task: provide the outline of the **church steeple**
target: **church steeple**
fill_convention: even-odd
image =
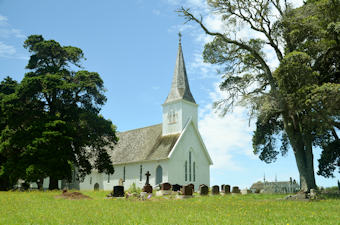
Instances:
[[[193,103],[196,103],[191,93],[189,86],[186,70],[184,60],[181,43],[181,33],[179,33],[179,43],[176,61],[175,69],[173,77],[172,84],[170,91],[167,98],[164,103],[164,104],[181,99],[186,100]]]
[[[164,135],[180,133],[188,123],[191,120],[197,128],[197,121],[198,117],[197,110],[198,105],[196,103],[191,93],[189,86],[185,65],[182,51],[181,40],[181,34],[179,34],[179,43],[174,74],[170,91],[163,105],[163,119],[162,134]]]

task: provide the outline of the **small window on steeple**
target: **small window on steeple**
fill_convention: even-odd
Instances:
[[[171,109],[168,114],[167,116],[168,118],[168,123],[171,124],[176,123],[178,115],[173,109]]]

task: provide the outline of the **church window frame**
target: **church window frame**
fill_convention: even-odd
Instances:
[[[187,165],[188,163],[186,159],[185,163],[185,167],[184,165],[185,169],[185,181],[187,181]]]
[[[107,176],[107,183],[110,183],[110,173],[108,173]]]
[[[178,116],[177,111],[176,113],[174,109],[170,109],[172,110],[169,110],[167,117],[168,117],[168,122],[169,124],[173,124],[177,122]]]
[[[142,165],[140,165],[140,181],[142,181]]]
[[[126,169],[124,165],[123,170],[123,179],[125,182],[126,174]]]
[[[193,165],[193,182],[197,181],[196,180],[196,164],[194,160]]]
[[[92,185],[92,177],[90,177],[90,185]]]
[[[192,158],[192,153],[193,152],[189,151],[189,181],[192,181],[191,177],[192,179],[192,176],[191,164]]]

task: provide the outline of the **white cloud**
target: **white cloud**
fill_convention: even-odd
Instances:
[[[204,79],[211,78],[216,79],[217,77],[216,71],[217,67],[217,66],[208,63],[204,63],[203,60],[202,53],[198,52],[195,52],[193,61],[190,62],[188,66],[188,70],[190,74],[198,74],[198,79]]]
[[[156,15],[160,15],[161,14],[160,10],[154,9],[153,8],[152,13]]]
[[[2,42],[0,42],[0,57],[13,57],[16,53],[16,51],[14,47],[10,45],[7,45]]]
[[[0,14],[0,26],[7,25],[8,24],[7,21],[8,21],[7,17],[4,16]]]
[[[237,107],[234,108],[233,112],[229,113],[224,117],[221,117],[212,107],[212,103],[203,106],[203,111],[200,115],[199,126],[200,132],[210,154],[214,163],[211,169],[220,169],[236,171],[243,170],[233,157],[238,154],[248,157],[251,159],[256,159],[252,152],[251,137],[254,126],[249,126],[247,111],[245,108]],[[221,92],[216,83],[214,91],[210,92],[210,102],[214,102],[226,96],[226,93]]]
[[[10,24],[8,22],[8,18],[0,14],[0,37],[5,38],[9,38],[14,37],[19,38],[23,38],[27,37],[23,34],[22,34],[21,30],[13,28],[11,28]]]

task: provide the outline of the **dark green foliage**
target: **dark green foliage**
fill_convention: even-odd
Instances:
[[[71,179],[73,170],[77,167],[80,179],[90,172],[94,167],[101,172],[113,173],[114,171],[108,152],[112,150],[114,145],[118,140],[115,134],[116,129],[112,122],[99,115],[101,108],[106,101],[103,82],[98,73],[83,70],[77,71],[70,70],[72,66],[80,67],[80,60],[84,58],[81,49],[70,46],[62,46],[54,40],[46,40],[40,35],[33,35],[28,37],[24,45],[32,54],[26,67],[32,71],[27,73],[19,85],[8,77],[0,85],[1,96],[1,117],[0,156],[1,168],[0,177],[8,177],[11,182],[16,181],[20,178],[29,182],[37,182],[48,176],[51,178],[50,189],[56,188],[58,179]]]
[[[337,166],[340,171],[340,140],[335,140],[324,147],[322,152],[321,157],[318,161],[319,161],[319,169],[318,174],[323,176],[326,177],[334,177],[333,173],[335,170]]]

